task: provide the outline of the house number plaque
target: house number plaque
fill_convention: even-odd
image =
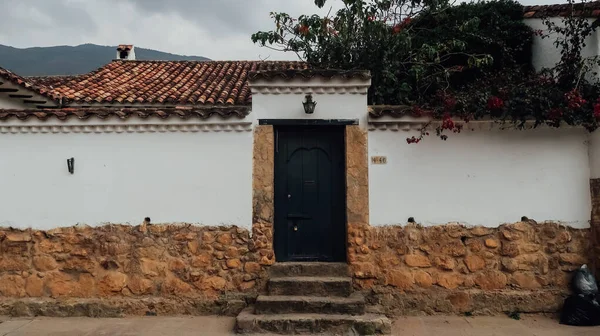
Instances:
[[[387,164],[387,157],[385,156],[372,156],[371,159],[372,164]]]

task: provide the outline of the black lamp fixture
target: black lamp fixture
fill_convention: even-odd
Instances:
[[[303,102],[304,110],[306,114],[313,114],[316,106],[317,104],[317,102],[313,101],[312,94],[307,94],[305,97],[305,101]]]

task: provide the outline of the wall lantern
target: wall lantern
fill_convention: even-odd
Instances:
[[[313,114],[316,106],[317,104],[317,102],[313,101],[312,94],[309,94],[305,96],[305,102],[303,102],[304,110],[306,114]]]
[[[69,173],[74,174],[74,158],[69,158],[71,159],[67,159],[67,166]]]

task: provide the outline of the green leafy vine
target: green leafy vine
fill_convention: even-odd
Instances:
[[[371,105],[408,105],[413,116],[428,116],[441,122],[425,126],[419,136],[406,139],[410,143],[417,143],[430,133],[429,128],[436,124],[434,134],[445,140],[448,133],[461,131],[465,123],[475,120],[489,119],[520,128],[531,122],[534,128],[543,124],[558,127],[565,125],[582,126],[591,131],[597,129],[600,121],[600,85],[597,72],[600,64],[599,56],[583,57],[587,39],[595,32],[600,21],[576,15],[583,4],[568,0],[572,10],[560,20],[545,17],[546,32],[533,30],[523,22],[523,6],[512,0],[502,0],[473,2],[454,5],[446,0],[337,0],[343,3],[342,9],[326,16],[304,15],[294,18],[285,13],[270,13],[275,25],[275,30],[258,32],[252,35],[252,41],[268,48],[295,53],[314,68],[371,70],[372,80],[368,100]],[[532,67],[532,43],[536,35],[544,39],[554,39],[554,46],[560,50],[560,60],[554,67],[537,72]],[[315,0],[315,5],[321,9],[327,4],[327,0]]]

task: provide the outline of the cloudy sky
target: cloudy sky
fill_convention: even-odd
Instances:
[[[294,15],[315,13],[314,0],[0,0],[0,44],[21,48],[36,46],[74,45],[89,43],[104,45],[128,44],[180,54],[204,56],[215,60],[248,59],[294,59],[293,55],[287,55],[256,46],[250,40],[250,35],[259,30],[268,30],[272,28],[269,11],[282,11]],[[524,4],[542,4],[563,2],[559,0],[520,0]],[[340,0],[329,0],[329,7],[339,7]]]

